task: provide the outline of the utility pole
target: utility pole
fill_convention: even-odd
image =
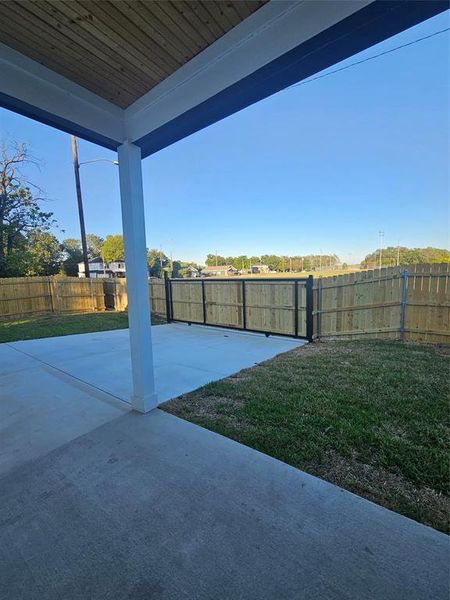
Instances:
[[[399,242],[398,240],[397,251],[397,259],[396,263],[397,267],[399,266],[400,262],[400,249]]]
[[[381,270],[382,266],[382,251],[383,247],[384,231],[379,231],[379,267]]]
[[[77,140],[76,136],[71,135],[71,145],[73,158],[73,162],[75,178],[78,208],[80,227],[80,231],[84,266],[85,270],[85,277],[90,278],[89,267],[86,237],[84,217],[79,170],[78,153]]]

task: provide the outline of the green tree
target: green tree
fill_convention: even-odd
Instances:
[[[19,265],[26,263],[26,256],[19,256],[25,251],[28,234],[35,230],[46,231],[55,223],[52,213],[43,211],[40,206],[42,199],[31,192],[31,186],[36,191],[38,190],[23,175],[22,169],[29,164],[37,162],[31,158],[26,145],[16,143],[9,147],[4,145],[0,146],[0,277],[16,274]]]
[[[4,276],[9,277],[22,277],[26,275],[28,260],[28,251],[27,253],[28,242],[27,237],[21,234],[16,237],[14,245],[9,251],[5,259],[5,267]]]
[[[123,236],[119,234],[115,235],[108,235],[105,240],[102,246],[101,251],[101,256],[105,262],[112,262],[122,260],[124,259],[124,247]]]
[[[170,260],[161,250],[153,249],[149,249],[147,253],[147,263],[149,267],[149,272],[152,277],[163,277],[163,271],[169,268],[170,264]]]
[[[206,265],[209,266],[220,266],[228,264],[227,262],[227,258],[219,255],[213,254],[208,254],[206,260]]]
[[[83,256],[81,244],[80,240],[69,238],[62,241],[62,248],[64,256],[62,267],[65,274],[69,276],[78,276],[78,263],[83,262]]]
[[[27,247],[26,251],[27,257],[26,276],[53,275],[59,272],[63,258],[63,252],[61,244],[54,235],[47,231],[38,229],[35,229],[27,234]]]
[[[86,237],[88,252],[88,256],[90,259],[100,257],[102,256],[101,252],[105,240],[101,237],[95,234],[87,234]]]

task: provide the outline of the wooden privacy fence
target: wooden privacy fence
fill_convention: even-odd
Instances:
[[[389,268],[316,279],[271,279],[267,278],[237,279],[149,279],[151,312],[171,320],[307,338],[356,338],[365,337],[400,339],[436,343],[450,343],[450,264],[436,264]],[[0,318],[57,312],[85,312],[109,310],[123,311],[127,309],[126,281],[122,279],[88,279],[56,276],[52,277],[12,278],[0,279]]]
[[[112,278],[110,279],[102,279],[104,288],[105,298],[105,307],[110,310],[122,311],[127,309],[128,303],[126,283],[126,279],[118,278]],[[166,286],[164,280],[157,278],[149,278],[149,287],[151,310],[152,313],[162,316],[166,318],[167,316],[166,295],[165,290]]]
[[[102,281],[94,279],[84,279],[73,277],[58,277],[1,278],[0,283],[0,317],[4,318],[58,312],[82,312],[101,311],[105,310],[105,298]]]
[[[436,343],[450,343],[450,273],[449,264],[424,264],[405,267],[382,268],[381,270],[368,271],[314,280],[314,326],[315,338],[339,337],[356,338],[365,337],[398,339]]]
[[[291,336],[306,337],[312,336],[312,311],[309,311],[311,318],[307,318],[308,296],[310,304],[312,299],[312,279],[257,279],[253,280],[191,279],[161,279],[151,278],[149,286],[151,305],[151,312],[165,317],[169,321],[176,321],[240,329]],[[104,280],[106,305],[108,309],[123,310],[127,308],[126,281],[118,279]]]

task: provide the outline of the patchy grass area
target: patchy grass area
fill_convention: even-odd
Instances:
[[[345,488],[393,510],[443,531],[448,531],[449,489],[449,349],[379,340],[318,343],[294,350],[223,380],[214,383],[164,404],[164,410],[222,434]]]
[[[10,342],[14,341],[85,333],[128,328],[128,317],[126,312],[100,312],[98,313],[68,314],[55,314],[42,316],[24,317],[16,320],[0,321],[0,342]],[[156,315],[152,315],[153,326],[166,322]]]

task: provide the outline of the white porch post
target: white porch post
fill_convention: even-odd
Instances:
[[[150,310],[145,230],[141,160],[141,152],[139,147],[126,141],[118,149],[119,172],[123,231],[125,252],[128,304],[129,329],[131,352],[133,388],[131,402],[134,410],[144,413],[158,406],[154,383],[153,359],[150,314]]]

